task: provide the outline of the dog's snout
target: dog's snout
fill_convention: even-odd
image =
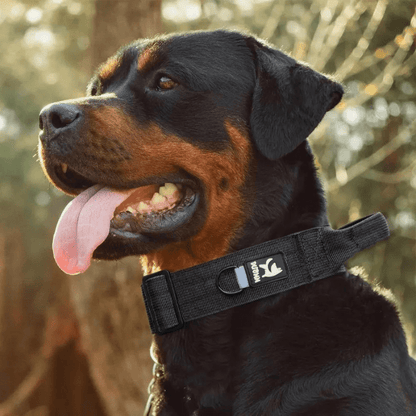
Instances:
[[[46,141],[54,137],[65,129],[73,128],[81,118],[82,114],[81,110],[75,104],[58,103],[52,104],[45,107],[41,110],[39,118],[39,128],[46,133],[41,135],[41,139]]]

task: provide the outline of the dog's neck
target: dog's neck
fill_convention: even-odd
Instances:
[[[308,143],[305,141],[292,152],[281,159],[276,161],[272,161],[259,157],[255,184],[256,196],[251,215],[244,228],[243,233],[237,240],[232,243],[232,251],[238,250],[311,228],[327,225],[329,222],[327,217],[326,204],[323,188],[317,173],[312,152]]]
[[[215,245],[200,246],[198,250],[192,250],[192,246],[179,246],[175,252],[160,251],[143,259],[145,273],[150,273],[160,268],[172,271],[185,268],[214,259],[228,253],[309,228],[327,224],[325,202],[321,185],[317,177],[312,154],[307,144],[302,144],[299,148],[279,161],[269,161],[259,157],[256,171],[246,191],[248,201],[251,193],[254,198],[248,213],[247,220],[232,240],[223,237],[220,245],[218,238]],[[230,365],[222,365],[218,371],[219,362],[226,363],[231,362],[235,353],[234,346],[241,330],[239,325],[241,309],[232,308],[202,319],[197,323],[192,322],[185,330],[176,331],[165,335],[154,335],[152,346],[152,357],[156,364],[178,388],[186,388],[194,403],[191,407],[197,408],[204,393],[200,388],[200,379],[206,380],[211,389],[215,389],[225,404],[230,399],[228,389]],[[266,306],[271,308],[278,304],[285,295],[279,294],[263,302],[253,302],[245,306],[245,316],[254,316],[258,313],[254,309]],[[177,401],[177,389],[167,389],[164,380],[155,378],[155,389],[164,392],[167,403]],[[189,347],[194,351],[200,351],[200,355],[188,354]],[[221,339],[218,344],[211,341]]]
[[[257,166],[245,190],[246,195],[244,199],[251,200],[247,207],[248,214],[245,224],[232,237],[219,228],[215,230],[215,234],[208,233],[210,238],[197,238],[186,242],[170,244],[156,252],[141,257],[142,267],[145,275],[164,269],[172,272],[194,266],[220,257],[238,250],[310,228],[327,225],[326,205],[321,184],[317,176],[313,161],[313,156],[308,143],[304,142],[290,154],[277,161],[271,161],[256,154]]]

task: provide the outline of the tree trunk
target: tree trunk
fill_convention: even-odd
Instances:
[[[79,323],[81,335],[81,342],[89,363],[91,374],[109,416],[136,416],[142,414],[147,400],[147,387],[151,379],[151,360],[149,354],[151,336],[145,313],[141,290],[141,272],[137,257],[116,262],[93,264],[87,273],[70,279],[72,298]],[[96,0],[96,9],[91,45],[91,67],[95,68],[118,50],[123,45],[141,37],[150,37],[162,31],[161,10],[161,0],[102,1]]]
[[[146,37],[151,37],[163,30],[161,15],[161,6],[162,0],[142,0],[118,1],[96,0],[96,9],[91,44],[92,67],[95,68],[116,52],[118,48],[136,39]]]

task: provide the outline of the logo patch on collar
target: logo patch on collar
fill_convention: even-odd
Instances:
[[[264,258],[258,259],[253,260],[245,263],[245,267],[247,274],[249,278],[250,286],[256,286],[256,285],[282,279],[287,277],[287,268],[282,254],[276,254]]]

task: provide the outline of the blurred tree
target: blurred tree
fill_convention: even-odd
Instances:
[[[51,323],[62,329],[60,342],[55,338],[55,349],[70,339],[65,332],[63,313],[55,307],[58,301],[63,309],[68,304],[68,296],[51,296],[51,290],[57,290],[55,275],[51,269],[50,240],[53,229],[45,220],[58,215],[64,201],[50,188],[35,163],[34,155],[36,151],[37,117],[41,107],[51,101],[80,93],[80,87],[84,88],[86,78],[80,65],[88,40],[88,23],[93,9],[78,4],[53,1],[28,1],[24,3],[12,0],[0,4],[0,36],[4,57],[0,64],[0,238],[4,242],[4,249],[0,259],[0,392],[0,415],[23,414],[33,409],[39,415],[53,415],[57,397],[56,385],[53,381],[54,359],[45,348],[45,326],[48,315]],[[78,379],[68,383],[67,400],[84,398],[93,404],[92,385],[87,376],[88,372],[87,364],[79,356],[75,361],[68,357],[68,361],[78,366]],[[59,414],[64,416],[70,408],[76,414],[83,407],[80,400],[73,400],[72,405]],[[81,396],[76,387],[82,379],[84,382]],[[90,414],[100,415],[99,411]]]
[[[113,55],[119,47],[139,38],[151,37],[163,30],[161,15],[161,6],[162,0],[144,0],[116,1],[96,0],[96,11],[93,21],[93,29],[91,47],[92,64],[94,68]]]
[[[141,273],[137,259],[129,259],[113,264],[102,264],[86,273],[86,279],[75,279],[70,281],[74,303],[83,336],[83,341],[90,365],[92,375],[109,415],[134,415],[141,414],[147,399],[147,386],[150,380],[151,364],[148,352],[151,340],[143,302],[139,280]],[[94,69],[115,53],[120,46],[140,37],[150,37],[162,31],[161,8],[161,0],[134,0],[114,3],[103,0],[96,0],[96,10],[90,50]]]

